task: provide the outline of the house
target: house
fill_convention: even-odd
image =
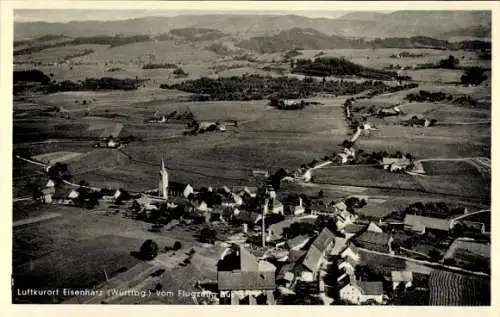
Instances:
[[[232,246],[230,252],[226,252],[222,259],[217,263],[217,283],[221,304],[229,304],[238,305],[243,303],[254,304],[260,303],[273,304],[274,300],[273,292],[276,288],[275,277],[276,268],[268,262],[264,261],[260,261],[242,246]]]
[[[243,198],[238,195],[234,193],[230,193],[222,198],[222,203],[220,204],[224,207],[238,207],[242,205],[243,203]]]
[[[284,207],[282,203],[279,200],[275,199],[270,199],[269,202],[268,212],[276,214],[280,214],[283,215],[284,213]]]
[[[343,251],[340,255],[342,259],[347,257],[351,258],[357,262],[359,262],[361,259],[360,255],[359,250],[354,244],[350,243],[349,244]]]
[[[351,239],[352,237],[356,236],[367,229],[367,227],[366,225],[354,224],[348,224],[342,229],[342,233],[346,234],[345,235],[347,240]]]
[[[259,170],[255,169],[253,170],[252,171],[252,176],[255,177],[268,178],[270,175],[269,171],[265,170]]]
[[[258,224],[258,222],[262,220],[262,214],[260,213],[247,211],[245,210],[241,210],[236,209],[235,212],[234,219],[240,222],[252,225],[254,225]]]
[[[77,190],[73,189],[74,190],[71,190],[67,197],[68,199],[72,199],[73,200],[78,198],[79,196],[79,192]]]
[[[337,210],[335,207],[335,204],[331,201],[326,200],[322,199],[319,199],[311,201],[310,208],[312,216],[313,215],[326,215],[331,216],[336,214]]]
[[[327,253],[332,249],[335,237],[333,233],[326,228],[325,227],[313,242],[308,251],[302,263],[303,265],[311,274],[302,274],[303,280],[307,281],[311,281],[316,278],[323,260]],[[312,280],[308,280],[311,278],[312,276]]]
[[[371,250],[387,253],[392,251],[391,246],[392,238],[389,234],[370,231],[365,231],[358,236],[353,239],[354,244],[360,247],[365,248]]]
[[[288,240],[287,240],[285,244],[287,249],[290,250],[299,250],[302,248],[309,242],[310,238],[309,236],[305,235],[300,235]]]
[[[49,179],[45,186],[45,187],[49,188],[47,187],[55,187],[55,184],[53,180]]]
[[[298,219],[290,218],[292,219],[287,219],[271,225],[268,227],[267,234],[267,241],[269,242],[279,240],[286,238],[285,234],[285,230],[289,228],[292,224],[297,223],[308,223],[312,225],[313,225],[315,221],[315,217],[305,217]]]
[[[341,237],[335,236],[334,241],[334,245],[330,252],[331,255],[340,255],[340,254],[346,247],[347,240],[346,239]]]
[[[53,187],[46,187],[41,190],[41,201],[44,203],[52,203],[52,198],[55,193],[55,188]]]
[[[340,272],[344,272],[350,276],[354,276],[355,272],[355,269],[359,263],[358,262],[357,260],[349,256],[340,259],[338,263],[338,269]]]
[[[382,233],[383,231],[378,225],[373,222],[370,222],[370,223],[367,228],[368,231],[379,232],[377,233]]]
[[[337,220],[336,224],[338,229],[341,230],[346,226],[346,225],[351,224],[358,218],[358,216],[347,211],[347,210],[343,210],[337,214]]]
[[[286,262],[280,269],[276,275],[276,281],[284,286],[289,287],[293,282],[296,278],[300,276],[300,264],[308,251],[298,250],[290,250]]]
[[[386,158],[388,157],[381,159],[380,165],[384,168],[382,169],[388,170],[392,172],[402,171],[406,169],[411,163],[410,159],[404,158]]]
[[[404,224],[405,228],[409,229],[415,232],[422,234],[429,231],[443,234],[448,233],[451,227],[451,220],[445,219],[435,218],[417,215],[407,214],[404,219]]]
[[[392,271],[391,274],[391,279],[393,283],[393,290],[397,290],[395,289],[402,283],[405,289],[412,286],[413,278],[413,273],[410,271]]]
[[[357,281],[351,279],[349,284],[343,287],[340,291],[340,298],[347,301],[351,303],[358,304],[364,303],[370,301],[374,301],[375,303],[382,304],[384,300],[383,283],[380,281]]]
[[[301,197],[299,197],[299,204],[295,206],[294,207],[292,212],[294,216],[302,215],[305,211],[305,208],[303,206],[303,201]]]
[[[192,194],[194,194],[194,190],[192,186],[189,184],[187,184],[184,189],[183,191],[183,195],[186,199],[187,198]]]

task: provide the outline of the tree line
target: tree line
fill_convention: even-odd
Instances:
[[[163,83],[160,87],[164,89],[174,89],[196,94],[191,99],[199,101],[261,100],[274,96],[280,99],[295,99],[308,98],[320,93],[325,93],[339,95],[346,95],[357,94],[370,89],[378,89],[387,85],[380,81],[365,81],[360,83],[352,81],[336,80],[324,80],[320,81],[313,78],[307,77],[303,79],[283,76],[279,77],[256,75],[244,75],[239,76],[212,78],[203,77],[198,79],[190,80],[170,85]]]

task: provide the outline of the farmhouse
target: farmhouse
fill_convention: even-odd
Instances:
[[[300,235],[288,240],[287,241],[285,244],[287,249],[292,250],[298,250],[302,248],[309,242],[310,238],[309,236],[305,235]]]
[[[346,237],[346,239],[350,239],[355,236],[359,234],[367,229],[366,225],[352,224],[347,224],[342,230]]]
[[[222,304],[229,303],[233,305],[246,304],[274,304],[274,299],[273,292],[276,288],[275,281],[275,272],[276,268],[268,262],[260,261],[242,246],[233,246],[229,252],[225,252],[225,254],[217,264],[217,283]]]
[[[303,201],[301,197],[299,197],[299,204],[295,206],[294,207],[292,212],[294,216],[297,216],[303,214],[305,212],[305,208],[303,206]]]
[[[393,172],[405,170],[411,163],[412,162],[408,159],[404,158],[388,158],[386,157],[381,160],[380,165],[386,170]]]
[[[46,187],[41,190],[40,200],[44,203],[48,203],[46,204],[52,203],[52,199],[54,194],[55,194],[55,188],[53,187]]]
[[[285,232],[292,224],[297,223],[307,223],[313,225],[315,221],[316,217],[303,217],[301,218],[293,218],[284,220],[274,224],[270,225],[267,230],[267,238],[266,238],[268,242],[274,241],[281,240],[286,237]]]
[[[239,211],[240,210],[235,210],[235,214],[234,219],[242,223],[245,223],[251,225],[257,225],[262,219],[262,214],[260,213],[243,210]]]
[[[383,284],[381,281],[358,281],[351,279],[349,284],[343,287],[340,291],[340,298],[347,301],[351,303],[358,304],[364,303],[370,301],[374,301],[375,303],[382,304],[384,299]]]
[[[308,251],[302,263],[303,265],[312,275],[306,274],[302,274],[303,280],[307,281],[311,281],[316,278],[325,255],[330,251],[333,246],[334,239],[335,237],[333,233],[326,228],[324,228],[318,236],[313,242]],[[308,279],[312,276],[312,280]]]
[[[371,250],[382,252],[386,253],[391,251],[391,246],[392,238],[389,234],[385,233],[381,233],[370,231],[366,231],[357,237],[352,240],[357,246]]]
[[[405,289],[412,286],[413,278],[413,273],[410,271],[392,271],[391,274],[391,279],[393,283],[393,290],[396,290],[397,287],[402,284]]]
[[[424,234],[426,232],[446,233],[450,230],[451,222],[450,220],[423,216],[407,214],[404,219],[404,223],[405,227],[416,232],[420,234]]]

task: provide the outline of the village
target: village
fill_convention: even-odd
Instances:
[[[112,190],[95,188],[84,182],[73,184],[64,176],[68,168],[64,164],[46,165],[24,158],[17,158],[44,166],[49,180],[34,192],[33,198],[40,203],[90,208],[108,208],[111,216],[123,216],[150,223],[152,233],[168,232],[177,226],[194,227],[200,243],[219,244],[227,247],[217,265],[217,279],[209,282],[211,286],[201,290],[211,294],[209,304],[319,304],[328,305],[443,304],[443,279],[464,279],[474,287],[484,287],[482,281],[489,273],[490,210],[470,211],[466,208],[451,209],[445,203],[425,204],[417,202],[398,213],[383,217],[368,217],[359,213],[370,201],[367,197],[353,195],[337,200],[325,199],[320,191],[316,197],[298,193],[292,195],[279,195],[280,183],[311,182],[314,170],[330,164],[352,164],[356,157],[354,145],[359,137],[375,129],[366,122],[356,127],[352,138],[344,142],[344,151],[322,162],[314,162],[315,166],[303,167],[294,172],[279,171],[273,175],[268,171],[253,170],[252,175],[261,179],[262,186],[212,187],[194,188],[190,185],[169,181],[169,173],[163,160],[159,168],[159,185],[157,189],[136,193],[121,188]],[[375,163],[388,173],[406,173],[419,172],[412,155],[381,157]],[[154,246],[146,258],[152,261],[159,251],[156,242],[148,240]],[[348,118],[353,100],[348,100],[344,109]],[[457,302],[459,295],[446,299]]]
[[[394,7],[394,11],[339,12],[319,18],[311,12],[260,10],[238,14],[226,13],[193,15],[148,9],[137,18],[123,9],[123,20],[109,20],[105,11],[102,20],[92,20],[89,14],[71,20],[76,11],[59,12],[67,18],[41,10],[29,13],[21,10],[14,15],[12,141],[12,304],[263,305],[491,306],[491,149],[491,76],[491,11],[413,11]]]

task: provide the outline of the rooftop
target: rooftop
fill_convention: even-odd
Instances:
[[[423,216],[407,214],[404,219],[404,224],[408,226],[419,228],[426,228],[445,231],[449,231],[450,227],[450,220]]]
[[[389,234],[370,231],[366,231],[362,233],[359,236],[354,239],[354,242],[364,242],[381,245],[387,245],[389,241],[390,237],[390,235]]]

